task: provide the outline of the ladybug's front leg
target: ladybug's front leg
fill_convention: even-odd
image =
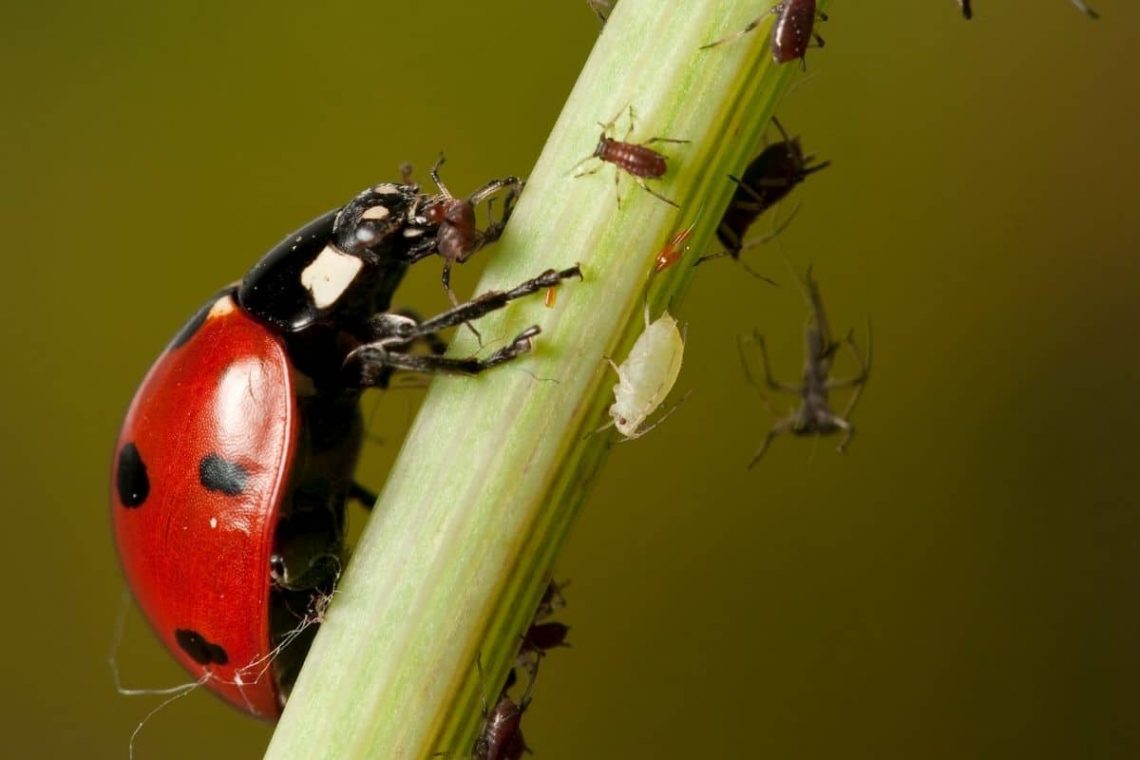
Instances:
[[[515,358],[531,350],[533,338],[541,332],[539,326],[531,326],[522,332],[509,344],[484,359],[472,357],[459,359],[439,356],[411,354],[399,350],[399,345],[388,350],[382,342],[369,344],[359,347],[350,354],[345,365],[349,380],[362,387],[370,387],[384,382],[393,370],[402,370],[415,372],[474,375]]]
[[[429,319],[420,321],[410,316],[393,313],[378,314],[370,322],[373,339],[350,352],[345,361],[344,370],[347,382],[362,387],[371,387],[384,382],[395,369],[428,373],[476,374],[530,351],[533,337],[541,331],[536,325],[526,329],[509,344],[484,359],[470,358],[458,359],[434,355],[407,354],[408,347],[417,340],[425,339],[441,330],[468,322],[504,307],[512,300],[558,285],[565,279],[582,276],[578,266],[563,270],[549,270],[507,291],[491,291]]]

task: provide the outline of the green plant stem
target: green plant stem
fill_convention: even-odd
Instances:
[[[660,0],[620,0],[549,138],[503,239],[493,251],[478,292],[508,287],[545,270],[581,263],[585,281],[561,285],[555,309],[544,308],[540,297],[521,301],[479,322],[487,343],[509,339],[531,323],[543,327],[532,354],[476,378],[436,377],[339,587],[266,756],[273,759],[332,758],[339,760],[427,757],[436,752],[466,757],[481,716],[480,703],[494,701],[571,525],[605,457],[613,432],[586,435],[604,422],[614,379],[602,357],[624,355],[643,326],[642,311],[647,296],[655,314],[689,282],[695,257],[712,249],[712,233],[735,187],[726,176],[739,173],[759,148],[770,115],[798,65],[775,66],[768,52],[768,22],[733,42],[703,51],[700,46],[739,30],[766,9],[760,0],[686,0],[683,12],[664,11]],[[630,104],[637,117],[631,143],[657,136],[688,139],[685,145],[654,144],[669,157],[669,174],[652,186],[681,205],[680,212],[621,177],[621,209],[616,203],[612,166],[575,179],[571,170],[594,149],[601,123],[619,114],[615,137],[624,138]],[[655,254],[672,234],[699,216],[690,253],[680,264],[650,280]],[[471,336],[459,330],[450,353],[464,356],[479,350]]]

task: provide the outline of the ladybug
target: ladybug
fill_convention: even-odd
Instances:
[[[581,272],[576,268],[547,271],[507,292],[490,292],[423,322],[411,314],[388,311],[393,293],[410,264],[438,251],[439,215],[424,215],[439,201],[413,184],[382,183],[364,190],[345,206],[322,215],[275,245],[239,282],[214,295],[175,336],[146,375],[129,408],[113,456],[111,493],[113,529],[123,570],[138,603],[164,645],[193,677],[240,710],[270,720],[278,718],[317,628],[299,624],[332,591],[345,559],[345,506],[348,498],[372,499],[352,478],[362,439],[360,398],[364,388],[386,387],[394,370],[474,374],[528,352],[539,327],[533,325],[486,359],[444,357],[436,331],[476,319],[518,297],[550,288]],[[504,218],[481,237],[483,244],[501,234]],[[432,353],[410,353],[415,343],[426,343]]]

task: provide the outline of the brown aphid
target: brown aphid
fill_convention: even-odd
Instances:
[[[534,621],[540,621],[550,616],[567,605],[563,590],[570,584],[569,580],[559,583],[552,579],[548,582],[535,613]]]
[[[531,673],[526,691],[519,703],[515,703],[507,694],[515,682],[515,673],[513,669],[509,672],[507,681],[494,708],[488,711],[484,705],[484,724],[473,746],[472,755],[473,760],[519,760],[524,753],[529,753],[530,749],[526,744],[521,729],[521,720],[531,701],[531,695],[537,670],[537,663]]]
[[[629,126],[623,139],[618,140],[609,136],[621,111],[607,123],[598,123],[602,130],[593,154],[581,160],[575,168],[593,159],[598,159],[602,162],[611,164],[633,177],[635,182],[645,191],[674,207],[679,208],[678,204],[649,187],[646,183],[645,179],[660,179],[667,171],[667,157],[647,146],[654,143],[688,143],[688,140],[660,137],[655,137],[641,143],[630,143],[628,139],[633,130],[634,120],[632,104],[629,108]],[[617,201],[620,210],[620,172],[615,172],[615,191],[618,192]],[[575,178],[595,173],[599,167],[588,171],[574,173]]]
[[[773,60],[780,65],[800,58],[806,69],[806,53],[813,38],[819,48],[825,45],[823,38],[814,32],[814,23],[817,18],[823,21],[828,20],[826,14],[817,11],[816,0],[781,0],[737,33],[705,45],[700,49],[708,49],[734,40],[753,30],[770,15],[776,16],[770,35],[770,44]]]
[[[427,197],[418,215],[429,224],[438,226],[433,250],[445,260],[441,280],[452,305],[458,305],[458,300],[450,285],[451,266],[455,263],[463,263],[473,254],[500,236],[512,210],[514,199],[524,184],[515,176],[491,181],[464,199],[454,197],[439,177],[439,170],[446,160],[442,153],[429,173],[439,192],[437,195]],[[484,231],[477,228],[475,209],[480,203],[491,200],[495,194],[508,187],[509,191],[501,220],[492,224]]]
[[[616,5],[618,0],[586,0],[587,4],[595,13],[601,22],[604,24],[612,13]]]

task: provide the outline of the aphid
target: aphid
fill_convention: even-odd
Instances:
[[[566,599],[562,592],[569,585],[569,581],[560,583],[550,580],[536,610],[534,620],[539,621],[549,617],[559,610],[566,606]]]
[[[429,173],[439,192],[436,196],[427,196],[417,214],[426,224],[438,226],[433,248],[444,260],[441,282],[453,306],[458,305],[458,300],[450,285],[451,268],[454,263],[463,263],[474,253],[500,237],[513,209],[513,203],[524,184],[518,177],[507,177],[489,182],[464,199],[454,197],[440,178],[438,171],[446,160],[442,153]],[[484,230],[479,230],[476,225],[475,208],[484,201],[491,202],[495,194],[509,187],[502,217]],[[410,175],[410,167],[403,165],[400,170],[405,177]]]
[[[634,128],[634,114],[632,104],[629,108],[629,126],[623,139],[619,140],[609,137],[609,133],[615,125],[621,111],[606,124],[598,123],[602,130],[593,154],[579,161],[575,168],[595,158],[604,163],[609,163],[634,177],[634,181],[645,191],[674,207],[679,207],[677,203],[655,191],[646,184],[645,179],[659,179],[667,172],[667,157],[645,146],[658,142],[684,144],[690,140],[656,137],[641,143],[631,143],[627,141]],[[615,170],[615,190],[617,194],[617,203],[620,210],[620,172]],[[600,166],[585,172],[574,171],[574,178],[596,173]]]
[[[514,703],[507,693],[515,684],[515,673],[513,669],[509,672],[507,681],[494,708],[488,711],[485,703],[483,708],[484,722],[482,729],[473,746],[472,756],[473,760],[519,760],[524,753],[529,753],[530,749],[526,744],[521,729],[521,719],[531,702],[531,695],[537,673],[537,663],[531,672],[526,691],[518,704]]]
[[[717,229],[717,236],[725,251],[701,257],[695,264],[727,255],[738,261],[742,252],[765,241],[767,237],[755,243],[744,244],[746,234],[759,217],[789,194],[795,186],[804,181],[806,177],[829,166],[829,161],[811,165],[812,155],[805,156],[798,137],[790,139],[778,119],[772,118],[783,140],[768,146],[749,164],[741,178],[730,176],[737,188]]]
[[[769,15],[776,15],[771,31],[770,42],[773,60],[780,65],[799,58],[806,69],[806,53],[813,37],[818,47],[824,47],[824,40],[812,30],[817,17],[822,21],[826,21],[828,17],[824,13],[816,11],[816,0],[781,0],[750,23],[741,31],[703,46],[699,49],[708,49],[734,40],[753,30]]]
[[[870,329],[868,325],[868,349],[866,358],[860,353],[850,332],[842,343],[833,342],[817,285],[812,278],[810,267],[806,274],[807,295],[812,313],[805,331],[805,360],[801,386],[795,386],[773,380],[764,337],[755,331],[753,337],[759,348],[764,366],[766,387],[771,390],[799,396],[801,400],[798,409],[774,424],[748,465],[750,469],[757,464],[774,438],[788,432],[798,436],[813,435],[829,435],[842,431],[844,435],[837,449],[842,454],[855,432],[849,420],[869,375],[871,364]],[[831,379],[829,375],[836,353],[842,344],[849,347],[861,371],[853,377],[844,379]],[[830,409],[829,391],[847,388],[855,389],[842,415],[837,415]],[[739,344],[741,359],[747,378],[760,392],[769,411],[773,411],[769,400],[751,372],[743,350],[743,339]]]
[[[604,24],[612,13],[616,5],[618,0],[586,0],[587,4],[595,13],[598,17],[600,21]]]
[[[690,225],[677,232],[656,255],[655,260],[654,271],[659,273],[670,267],[680,260],[688,248],[687,242],[698,220],[694,220]]]
[[[608,410],[612,420],[600,429],[613,425],[627,439],[634,439],[648,432],[673,412],[669,412],[656,423],[646,426],[645,421],[664,401],[674,384],[681,368],[684,348],[684,339],[674,318],[666,311],[655,321],[651,322],[647,303],[645,309],[645,329],[635,342],[625,361],[619,366],[610,359],[606,359],[619,377],[619,382],[614,387],[615,400]]]

